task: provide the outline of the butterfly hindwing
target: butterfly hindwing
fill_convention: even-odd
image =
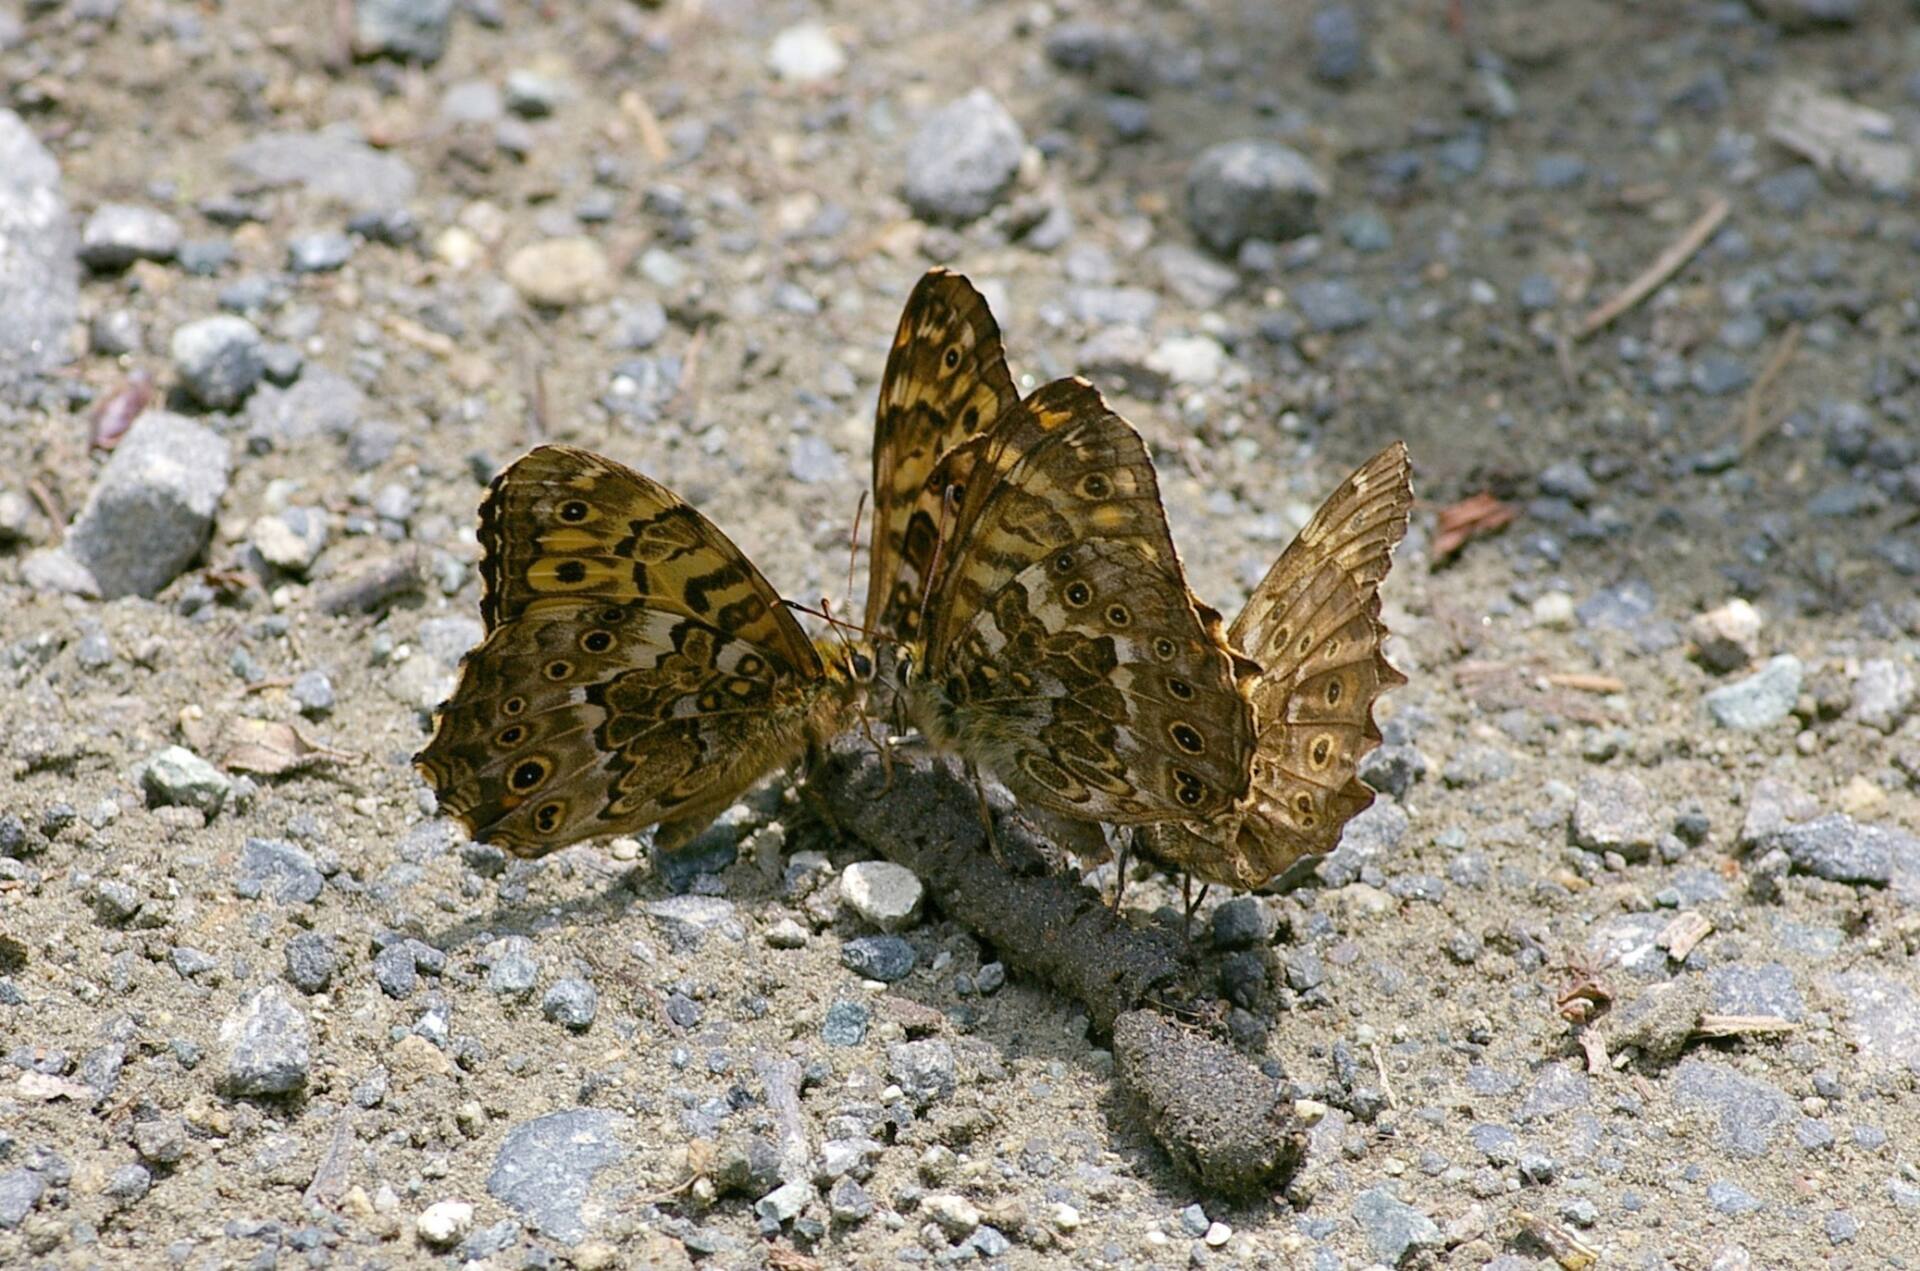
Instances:
[[[1260,665],[1251,689],[1257,733],[1248,806],[1223,835],[1174,829],[1158,834],[1155,853],[1205,879],[1256,888],[1302,857],[1332,850],[1348,820],[1371,804],[1375,794],[1357,775],[1359,763],[1382,739],[1371,712],[1379,694],[1407,680],[1384,659],[1379,587],[1391,564],[1390,553],[1405,534],[1412,502],[1409,461],[1404,443],[1393,443],[1360,467],[1330,496],[1257,587],[1228,633],[1234,647]]]

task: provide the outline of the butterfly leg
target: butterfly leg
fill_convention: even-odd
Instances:
[[[1129,867],[1136,834],[1143,832],[1137,829],[1124,835],[1118,852],[1115,890],[1110,905],[1110,911],[1117,916],[1120,911],[1128,876]]]
[[[998,845],[993,814],[982,779],[976,766],[971,761],[965,764],[966,773],[973,786],[977,799],[978,811],[989,849],[996,863],[1005,868],[1007,863]]]
[[[1192,893],[1192,885],[1193,877],[1191,873],[1183,873],[1183,903],[1184,907],[1183,930],[1187,940],[1191,943],[1191,925],[1193,917],[1199,905],[1203,903],[1210,890],[1211,884],[1203,885],[1197,895]]]

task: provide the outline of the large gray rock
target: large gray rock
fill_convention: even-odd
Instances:
[[[588,1236],[603,1206],[590,1203],[596,1174],[625,1160],[629,1152],[618,1136],[623,1121],[614,1113],[597,1109],[575,1108],[549,1114],[515,1126],[504,1139],[487,1182],[488,1192],[548,1238],[575,1245]]]
[[[216,509],[228,485],[231,464],[226,441],[193,420],[162,411],[149,411],[134,423],[103,470],[66,539],[64,552],[90,574],[101,596],[108,598],[130,595],[151,596],[174,578],[204,548]]]
[[[983,215],[995,206],[1015,179],[1026,140],[1017,122],[990,92],[977,88],[930,114],[912,138],[906,158],[905,197],[917,216],[930,220],[966,223]]]
[[[300,186],[313,195],[359,210],[384,211],[404,206],[414,195],[418,180],[410,165],[396,156],[379,152],[356,139],[324,133],[268,132],[259,135],[235,148],[228,156],[228,163],[244,176],[261,183],[276,186]]]
[[[224,1020],[220,1030],[220,1042],[227,1051],[226,1090],[239,1097],[284,1094],[301,1089],[308,1080],[311,1064],[310,1031],[304,1012],[276,985],[269,985],[257,991]]]
[[[76,319],[78,295],[77,235],[61,189],[59,165],[15,112],[0,108],[0,297],[0,388],[55,367],[67,359],[67,332]]]
[[[1187,183],[1187,214],[1190,227],[1205,244],[1223,254],[1232,254],[1248,239],[1288,241],[1314,229],[1318,205],[1328,195],[1328,183],[1305,156],[1285,145],[1265,140],[1249,139],[1221,143],[1207,149],[1194,161]]]

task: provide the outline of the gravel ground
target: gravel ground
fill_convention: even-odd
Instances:
[[[1920,11],[1903,0],[1116,4],[379,1],[216,5],[147,0],[0,0],[0,1023],[0,1263],[10,1266],[806,1266],[896,1265],[1652,1267],[1915,1266],[1920,1231],[1920,599],[1920,223],[1910,193],[1920,120]],[[1402,669],[1370,776],[1386,792],[1332,855],[1278,894],[1207,904],[1195,947],[1216,968],[1231,1030],[1314,1127],[1308,1164],[1283,1194],[1235,1203],[1196,1190],[1112,1092],[1112,1057],[1078,1011],[808,820],[778,782],[670,864],[629,839],[513,863],[442,822],[407,764],[478,625],[473,514],[484,479],[540,435],[601,449],[671,484],[725,527],[788,595],[842,597],[880,367],[900,301],[929,262],[965,270],[993,299],[1021,382],[1088,373],[1150,438],[1196,589],[1230,612],[1335,479],[1390,438],[1410,443],[1423,507],[1385,593]],[[1698,250],[1648,298],[1592,333],[1581,320],[1699,225]],[[1517,518],[1440,561],[1439,509],[1486,492]],[[1146,876],[1128,888],[1135,921],[1167,921],[1178,883]]]

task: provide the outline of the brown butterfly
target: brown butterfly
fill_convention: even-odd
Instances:
[[[1219,615],[1192,598],[1168,531],[1153,468],[1142,438],[1083,380],[1059,380],[1018,401],[986,303],[963,277],[935,270],[916,287],[902,318],[883,380],[875,446],[875,517],[868,611],[870,633],[897,648],[892,672],[915,719],[930,741],[992,771],[1023,802],[1079,820],[1128,825],[1222,814],[1245,795],[1252,747],[1252,714],[1235,675],[1252,671],[1226,648]]]
[[[433,738],[414,760],[447,812],[461,821],[473,837],[527,857],[541,856],[588,837],[636,832],[658,823],[655,845],[667,850],[691,837],[767,772],[831,740],[856,713],[873,665],[859,649],[813,644],[765,578],[710,520],[659,484],[600,455],[564,446],[541,446],[496,477],[480,511],[485,641],[463,659],[456,693],[439,709]]]
[[[1201,880],[1249,890],[1262,886],[1299,858],[1330,851],[1349,820],[1372,803],[1376,793],[1356,776],[1359,760],[1382,741],[1371,711],[1379,694],[1407,681],[1383,656],[1379,587],[1390,569],[1390,554],[1406,532],[1412,501],[1409,458],[1404,443],[1396,442],[1379,452],[1348,477],[1320,507],[1252,594],[1227,636],[1234,648],[1260,665],[1251,689],[1257,740],[1251,763],[1251,788],[1239,805],[1215,820],[1149,827],[1142,836],[1150,855]]]

